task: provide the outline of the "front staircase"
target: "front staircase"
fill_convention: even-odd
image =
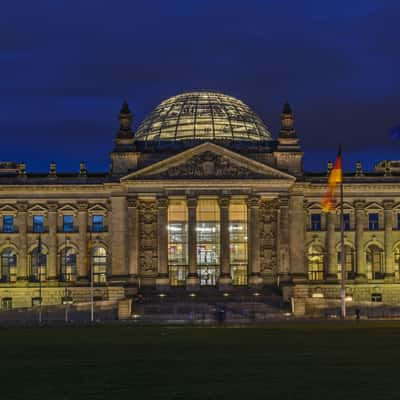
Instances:
[[[176,288],[164,293],[160,293],[150,289],[141,290],[140,294],[134,299],[132,311],[132,318],[145,323],[159,323],[204,324],[225,322],[232,323],[254,323],[274,320],[287,319],[290,312],[289,306],[283,303],[281,294],[270,289],[254,290],[240,288],[224,293],[215,288],[202,288],[199,292],[189,293],[183,288]]]

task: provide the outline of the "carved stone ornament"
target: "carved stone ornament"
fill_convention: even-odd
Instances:
[[[228,179],[243,178],[265,178],[265,175],[256,172],[235,163],[227,157],[222,156],[206,150],[205,152],[195,156],[188,160],[184,163],[170,168],[157,174],[146,176],[149,178],[159,179],[166,178],[200,178],[198,179],[207,178]]]
[[[276,241],[277,237],[277,216],[279,205],[279,201],[264,200],[260,202],[259,214],[260,242],[260,260],[261,272],[277,272],[277,253],[276,251],[277,245]]]
[[[157,250],[158,252],[157,243],[157,205],[155,201],[140,201],[139,206],[139,268],[142,274],[151,275],[157,272]]]

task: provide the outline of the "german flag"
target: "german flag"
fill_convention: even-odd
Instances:
[[[328,189],[324,198],[322,202],[322,207],[324,212],[330,212],[334,207],[334,203],[335,191],[337,184],[342,183],[342,162],[341,147],[339,147],[337,158],[331,171],[328,178]]]

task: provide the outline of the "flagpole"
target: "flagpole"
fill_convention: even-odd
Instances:
[[[42,275],[42,271],[41,267],[42,259],[41,255],[42,251],[41,236],[39,232],[38,247],[38,264],[39,271],[38,275],[39,281],[39,313],[38,317],[39,323],[40,325],[42,322]]]
[[[90,243],[89,252],[89,266],[91,273],[91,311],[90,320],[92,324],[94,321],[94,286],[93,277],[94,279],[92,260],[92,233],[90,230],[90,234],[89,245]]]
[[[344,320],[346,317],[346,306],[345,302],[346,298],[345,287],[346,272],[345,265],[345,256],[344,233],[344,205],[343,182],[343,176],[340,183],[340,241],[341,251],[340,255],[341,255],[340,259],[341,267],[341,318]]]

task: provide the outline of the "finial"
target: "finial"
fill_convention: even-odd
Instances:
[[[87,176],[87,171],[86,166],[84,161],[81,161],[80,164],[80,170],[79,175],[83,177],[83,176]]]
[[[391,160],[390,162],[389,160],[385,162],[385,169],[384,176],[390,176],[392,175],[391,166]]]
[[[294,128],[294,115],[290,105],[288,101],[286,101],[283,108],[282,112],[280,116],[281,123],[281,127],[279,135],[280,138],[285,138],[296,139],[297,141],[296,132]]]
[[[53,160],[50,164],[49,172],[49,176],[53,176],[52,177],[56,176],[56,164]]]
[[[284,105],[282,113],[285,114],[291,114],[293,113],[290,105],[288,101],[286,101]]]
[[[18,174],[21,176],[26,176],[26,163],[24,162],[22,163],[20,163],[19,166]]]
[[[120,113],[123,114],[129,114],[131,113],[129,107],[129,106],[126,100],[124,100],[124,101],[121,108]]]
[[[124,101],[121,108],[119,115],[120,128],[117,137],[122,138],[130,138],[132,135],[132,128],[131,128],[133,116],[126,101]]]
[[[329,175],[333,167],[333,162],[329,160],[327,163],[327,175]]]
[[[355,175],[357,176],[361,176],[365,175],[363,173],[361,161],[357,161],[356,164],[356,171]]]

